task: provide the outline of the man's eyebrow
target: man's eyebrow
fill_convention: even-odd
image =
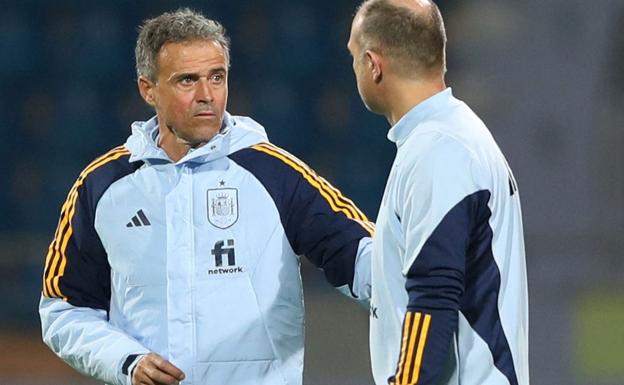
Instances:
[[[168,80],[174,80],[172,79],[178,80],[182,79],[186,77],[198,78],[199,76],[199,74],[195,72],[181,72],[177,73],[173,73]]]
[[[186,72],[176,72],[172,74],[171,75],[168,79],[168,81],[175,80],[179,80],[185,77],[191,77],[196,79],[202,76],[199,72],[195,71],[190,71]],[[223,66],[218,66],[220,67],[216,67],[209,70],[208,74],[212,74],[220,72],[225,73],[228,71],[227,67]]]
[[[211,68],[210,73],[221,72],[227,72],[227,71],[226,67],[218,67],[213,69],[212,70]]]

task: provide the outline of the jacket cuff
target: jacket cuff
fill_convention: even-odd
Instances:
[[[126,385],[132,385],[132,377],[133,371],[136,366],[140,360],[146,354],[130,354],[126,359],[123,364],[121,370],[122,374],[126,376]]]

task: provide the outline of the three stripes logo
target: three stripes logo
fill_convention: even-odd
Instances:
[[[407,311],[403,325],[403,332],[400,355],[396,375],[389,378],[389,383],[393,385],[410,385],[417,384],[420,376],[421,366],[429,332],[429,328],[431,320],[431,315],[418,312]]]
[[[131,221],[127,223],[126,227],[129,228],[135,227],[150,226],[151,224],[150,222],[144,213],[142,209],[140,209],[131,219]]]
[[[348,218],[357,222],[372,236],[375,230],[373,223],[369,221],[365,214],[359,210],[351,200],[347,198],[337,189],[326,180],[318,175],[303,162],[284,150],[269,143],[260,143],[251,147],[252,148],[276,158],[282,161],[300,174],[310,185],[314,187],[327,202],[333,211],[337,213],[342,213]]]
[[[105,165],[120,158],[129,156],[129,151],[122,146],[119,146],[93,161],[83,170],[71,189],[65,202],[62,207],[61,214],[56,232],[55,231],[54,239],[50,244],[46,258],[43,282],[43,295],[49,298],[61,298],[68,301],[67,297],[61,290],[61,284],[68,264],[69,255],[68,245],[72,244],[71,240],[74,235],[74,229],[72,225],[76,209],[76,203],[81,192],[86,179],[92,172]]]

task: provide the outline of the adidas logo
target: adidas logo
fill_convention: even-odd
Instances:
[[[127,223],[126,227],[130,228],[133,227],[150,226],[151,224],[150,222],[144,213],[142,209],[137,212],[135,216],[132,217],[130,222]]]

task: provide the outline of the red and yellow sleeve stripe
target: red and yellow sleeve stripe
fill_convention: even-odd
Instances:
[[[64,274],[67,263],[67,259],[66,250],[73,233],[72,222],[76,208],[76,202],[78,198],[78,190],[83,184],[87,176],[95,170],[109,162],[129,154],[129,151],[122,146],[119,146],[93,161],[82,172],[70,190],[68,196],[61,209],[61,214],[54,238],[49,247],[45,262],[45,266],[43,280],[43,295],[50,298],[60,298],[67,300],[61,291],[59,285],[59,281]]]
[[[372,236],[375,230],[374,225],[366,216],[351,200],[347,198],[337,189],[326,180],[317,174],[312,169],[299,159],[282,149],[269,143],[261,143],[251,147],[279,159],[302,175],[307,182],[317,189],[322,197],[326,200],[333,211],[338,213],[342,213],[348,218],[357,222]]]
[[[407,311],[404,321],[400,355],[396,374],[391,385],[413,385],[418,384],[420,374],[424,351],[427,341],[431,319],[431,315],[418,312],[411,312]]]

